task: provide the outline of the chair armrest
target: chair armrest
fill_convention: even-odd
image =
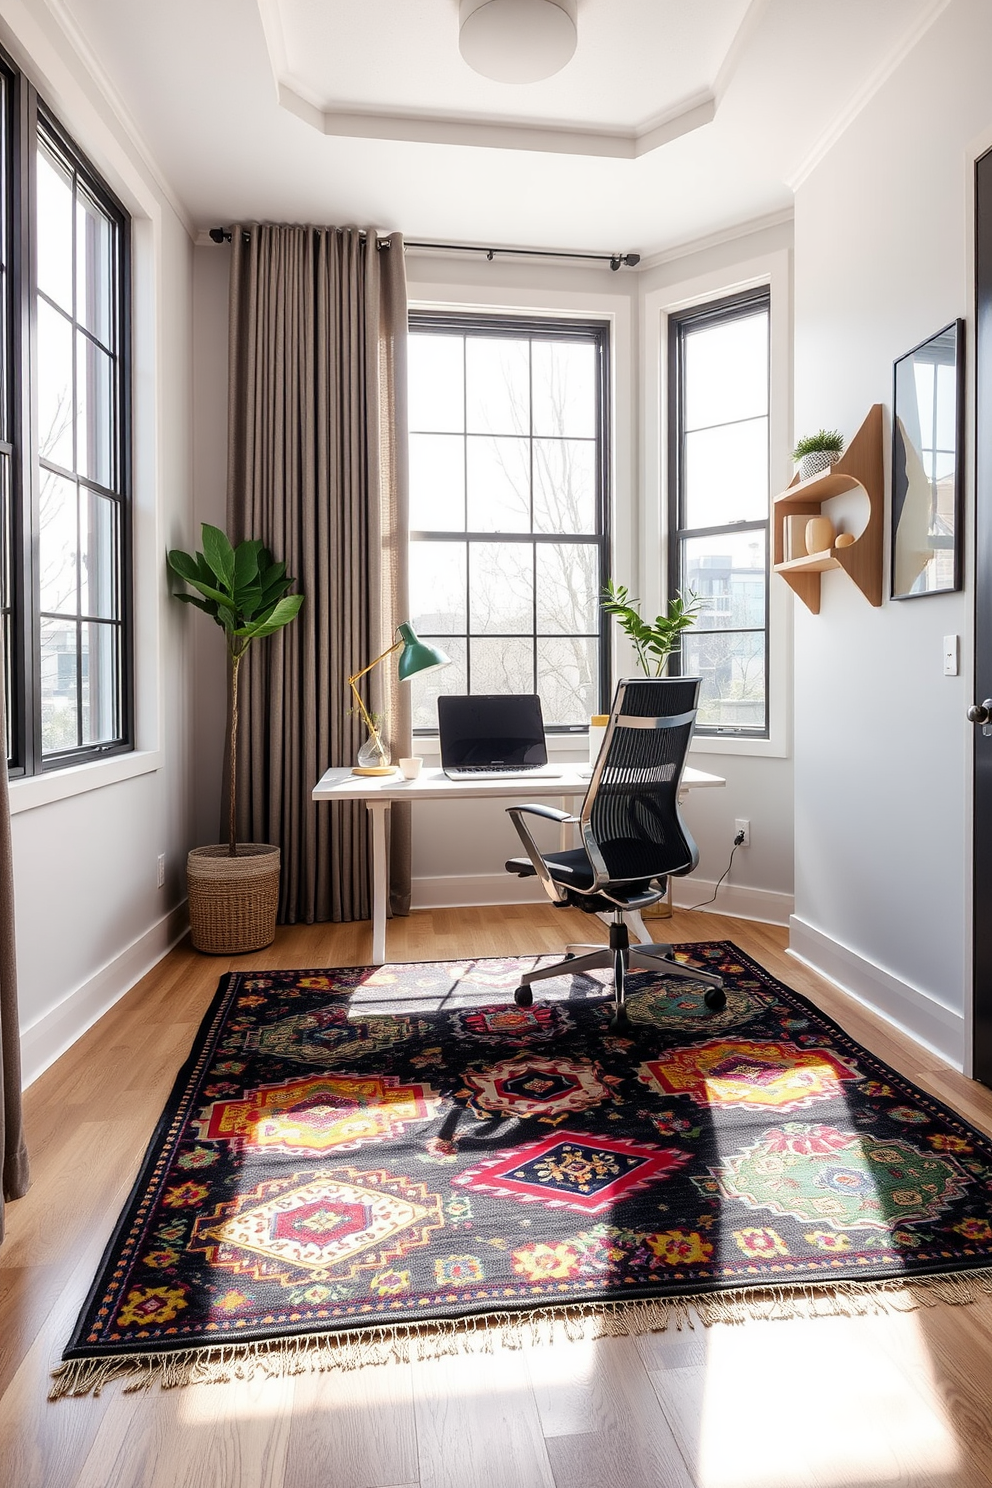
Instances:
[[[506,808],[528,857],[541,884],[549,898],[556,904],[567,903],[567,893],[553,881],[539,848],[522,817],[524,812],[545,817],[560,823],[576,820],[563,810],[537,805]]]
[[[505,808],[512,819],[516,813],[524,812],[546,818],[560,824],[577,823],[580,819],[561,809],[538,804],[530,804]]]

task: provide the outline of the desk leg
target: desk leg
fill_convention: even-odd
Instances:
[[[386,831],[390,803],[382,800],[368,800],[366,804],[370,816],[372,847],[372,962],[380,966],[386,959],[385,939],[388,890],[388,860]]]
[[[574,837],[572,825],[567,823],[561,823],[559,830],[559,851],[569,850],[574,844]],[[569,810],[572,805],[571,798],[559,798],[558,805],[561,810]]]

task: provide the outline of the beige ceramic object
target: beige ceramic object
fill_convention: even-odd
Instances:
[[[831,520],[827,517],[821,515],[810,518],[806,525],[805,534],[807,553],[811,555],[827,551],[833,546],[834,530]]]
[[[856,540],[853,534],[843,532],[836,535],[834,543],[835,548],[850,547]]]

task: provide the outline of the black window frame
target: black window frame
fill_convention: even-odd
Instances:
[[[596,351],[597,387],[596,534],[471,531],[409,531],[409,541],[520,542],[551,545],[565,541],[599,548],[599,593],[610,577],[612,488],[611,401],[611,322],[599,319],[450,311],[410,308],[408,322],[410,333],[530,340],[554,340],[592,343]],[[612,694],[612,674],[608,618],[600,609],[597,646],[599,686],[594,712],[607,712]],[[586,736],[589,724],[570,724],[545,724],[548,736]],[[431,737],[437,729],[415,728],[415,738]],[[471,651],[466,646],[468,690],[471,691]],[[443,645],[444,636],[430,634],[429,639]],[[535,648],[539,638],[536,625],[531,635]]]
[[[12,779],[35,777],[98,759],[128,752],[134,749],[133,488],[132,420],[131,215],[32,84],[0,48],[0,64],[6,87],[4,193],[6,333],[3,337],[5,415],[12,438],[0,450],[9,454],[10,653],[6,661],[8,681],[8,773]],[[74,481],[112,497],[118,508],[117,578],[119,614],[111,620],[119,632],[116,685],[117,732],[114,739],[43,753],[41,696],[42,680],[39,544],[40,460],[32,370],[37,364],[37,275],[34,248],[38,148],[42,140],[62,156],[111,222],[115,277],[110,312],[113,322],[114,490],[75,471]],[[77,696],[83,681],[77,667]]]
[[[764,607],[764,722],[761,728],[697,723],[693,733],[698,737],[742,740],[769,740],[771,731],[771,648],[770,644],[771,532],[771,494],[769,490],[765,517],[691,528],[684,525],[685,500],[684,357],[686,332],[705,326],[725,324],[762,310],[768,315],[768,433],[770,438],[771,410],[771,286],[763,285],[742,292],[724,296],[670,315],[668,325],[668,517],[667,576],[669,596],[686,587],[682,560],[683,544],[693,538],[758,531],[764,534],[765,562]],[[681,673],[682,657],[680,649],[670,657],[668,669],[673,676]],[[757,633],[758,627],[733,627],[733,633]]]

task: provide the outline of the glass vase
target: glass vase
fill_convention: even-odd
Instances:
[[[368,735],[358,751],[356,764],[363,769],[370,769],[386,767],[390,766],[390,752],[388,743],[382,735],[374,736]]]

